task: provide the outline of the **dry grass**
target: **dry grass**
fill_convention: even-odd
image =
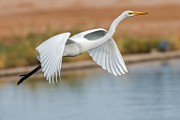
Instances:
[[[136,17],[123,21],[119,27],[118,26],[118,31],[125,32],[130,35],[157,36],[167,37],[165,36],[179,36],[180,28],[180,18],[179,13],[180,9],[179,5],[169,4],[169,5],[148,6],[142,7],[144,6],[115,7],[91,8],[82,7],[80,8],[56,9],[46,10],[36,10],[29,12],[14,13],[12,14],[0,15],[0,36],[11,36],[12,33],[19,35],[25,35],[29,33],[29,31],[38,32],[40,33],[45,31],[48,25],[54,32],[60,29],[62,31],[66,31],[69,29],[76,28],[84,30],[101,27],[108,28],[111,22],[121,13],[125,10],[129,9],[141,11],[146,11],[150,13],[145,16]]]

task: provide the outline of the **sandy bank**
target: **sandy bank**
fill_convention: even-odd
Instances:
[[[160,53],[158,52],[146,54],[140,54],[130,55],[126,55],[125,54],[124,59],[127,65],[130,64],[144,62],[159,60],[164,60],[171,59],[180,58],[180,51],[171,51],[173,52]],[[76,70],[88,69],[90,68],[99,67],[93,60],[89,60],[87,61],[81,61],[73,63],[63,63],[62,70],[61,72],[63,73],[70,72]],[[4,70],[0,70],[0,77],[8,77],[12,76],[17,75],[17,76],[23,73],[26,73],[32,70],[35,66],[32,66],[28,67],[23,67],[8,69]],[[38,72],[37,74],[42,74],[42,72]]]

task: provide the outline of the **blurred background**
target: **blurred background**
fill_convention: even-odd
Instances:
[[[158,0],[154,1],[146,0],[65,0],[0,0],[0,91],[0,120],[33,120],[48,120],[50,119],[57,120],[61,119],[66,120],[111,120],[109,119],[117,120],[121,119],[126,120],[167,120],[171,119],[176,120],[180,119],[179,111],[180,107],[180,79],[180,59],[169,59],[172,58],[178,58],[180,54],[179,50],[180,48],[180,0]],[[98,67],[91,69],[71,71],[62,75],[62,82],[55,85],[49,85],[42,76],[35,76],[20,86],[16,86],[18,75],[12,77],[11,73],[21,67],[26,70],[30,67],[39,63],[36,59],[37,53],[34,48],[48,38],[59,33],[70,31],[73,35],[79,32],[95,28],[103,28],[108,29],[112,21],[125,10],[132,10],[150,12],[145,16],[140,16],[125,20],[118,27],[114,36],[115,39],[123,56],[125,56],[129,73],[126,75],[116,77],[110,74]],[[67,64],[77,61],[88,61],[91,59],[88,54],[84,54],[74,58],[66,58],[62,60]],[[139,60],[147,57],[156,56],[145,63]],[[163,59],[157,57],[166,54],[167,51],[168,56]],[[129,58],[134,64],[128,64]],[[156,58],[161,59],[157,61],[150,61]],[[134,60],[139,62],[133,62]]]

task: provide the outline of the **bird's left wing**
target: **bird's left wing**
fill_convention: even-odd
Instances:
[[[95,62],[110,73],[112,73],[116,76],[118,75],[125,74],[125,72],[128,72],[125,64],[121,54],[119,51],[119,50],[114,40],[112,39],[114,38],[110,38],[108,41],[97,47],[93,49],[88,51],[89,54]]]
[[[50,38],[38,46],[36,49],[37,50],[39,54],[38,59],[40,61],[42,70],[44,73],[44,75],[49,82],[50,83],[54,83],[54,80],[58,81],[58,79],[62,79],[60,77],[60,73],[62,61],[62,58],[66,42],[68,39],[70,35],[70,33],[68,32],[66,33],[60,34]]]

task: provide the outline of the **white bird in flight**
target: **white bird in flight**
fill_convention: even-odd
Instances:
[[[42,69],[43,74],[44,72],[44,77],[51,83],[58,82],[58,80],[61,80],[60,75],[62,61],[62,57],[72,57],[77,56],[85,52],[88,52],[89,54],[95,62],[105,70],[106,70],[110,73],[114,74],[115,76],[119,75],[124,74],[128,71],[125,64],[121,54],[115,42],[112,37],[118,24],[123,20],[127,18],[139,15],[144,15],[149,13],[145,12],[141,12],[133,11],[127,10],[129,11],[125,11],[112,22],[108,31],[102,28],[94,29],[85,31],[77,34],[71,37],[69,32],[63,33],[52,37],[48,39],[37,47],[36,49],[39,54],[38,59],[40,63],[40,65],[38,66],[30,72],[26,74],[21,75],[19,75],[23,77],[18,81],[17,86],[21,83],[26,79],[36,72],[40,69]]]

